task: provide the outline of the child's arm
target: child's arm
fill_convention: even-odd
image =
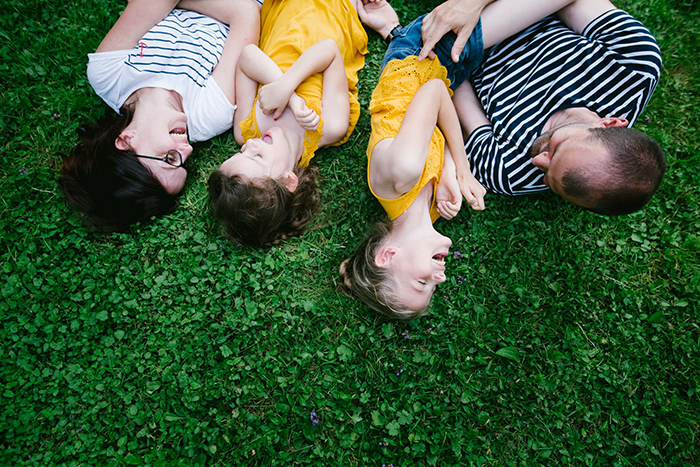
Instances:
[[[256,46],[251,44],[244,47],[239,60],[236,75],[236,96],[238,109],[234,117],[234,135],[238,143],[242,145],[242,137],[239,123],[249,115],[255,100],[258,84],[264,85],[259,92],[259,101],[264,113],[269,114],[271,110],[263,106],[263,95],[270,96],[269,89],[263,93],[263,89],[285,76],[275,62],[260,49]],[[288,104],[298,122],[302,128],[316,127],[318,123],[318,117],[315,112],[306,106],[304,100],[293,92],[294,88],[284,105]]]
[[[438,184],[436,188],[435,198],[437,206],[437,210],[441,217],[449,220],[455,217],[461,208],[462,200],[459,184],[456,177],[456,168],[449,148],[445,147],[443,167]]]
[[[139,40],[154,26],[168,15],[177,4],[177,0],[130,0],[127,6],[118,19],[104,38],[98,47],[96,53],[130,49],[136,46]]]
[[[264,84],[272,82],[282,76],[282,72],[272,59],[256,46],[251,44],[244,47],[237,64],[236,75],[235,79],[236,85],[236,101],[238,108],[234,116],[234,135],[238,144],[243,144],[241,129],[239,123],[243,120],[248,117],[255,101],[258,85],[260,83]]]
[[[324,134],[320,145],[324,146],[340,140],[347,130],[349,118],[349,107],[348,86],[342,57],[336,43],[330,39],[324,39],[309,47],[281,77],[261,88],[259,92],[259,101],[264,113],[274,113],[273,117],[277,118],[284,110],[288,103],[292,94],[302,81],[316,73],[323,72],[323,87],[322,104],[328,111],[323,113],[324,123]]]
[[[443,86],[444,93],[441,93],[440,98],[444,101],[441,106],[437,123],[443,134],[447,144],[453,156],[456,170],[456,174],[460,189],[468,204],[475,210],[482,210],[485,208],[484,201],[485,189],[474,177],[471,172],[469,163],[464,146],[463,138],[458,117],[454,106],[446,88]]]
[[[410,190],[419,180],[426,162],[430,142],[435,126],[441,127],[456,167],[456,173],[460,188],[467,201],[473,209],[484,209],[484,189],[474,178],[469,170],[469,165],[461,138],[461,133],[458,120],[448,92],[443,81],[434,79],[423,84],[413,98],[404,116],[400,130],[389,146],[373,153],[370,168],[370,184],[381,197],[394,198]],[[379,193],[380,188],[384,193]]]

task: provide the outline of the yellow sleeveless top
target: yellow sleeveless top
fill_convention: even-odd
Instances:
[[[343,57],[347,77],[350,103],[350,118],[348,130],[344,138],[333,146],[339,145],[347,141],[355,127],[360,115],[357,86],[358,72],[364,65],[364,56],[367,52],[368,37],[359,20],[356,10],[348,0],[268,0],[263,3],[261,15],[260,47],[285,73],[306,49],[323,39],[331,38],[335,41]],[[323,73],[317,73],[304,80],[296,89],[296,93],[305,99],[307,106],[315,111],[321,116],[321,106],[323,87]],[[307,130],[300,166],[307,166],[317,149],[323,134],[323,120],[321,119],[317,130]],[[254,104],[248,117],[240,123],[243,141],[261,136],[255,116],[256,97]]]
[[[395,199],[382,198],[375,193],[369,183],[369,165],[374,147],[379,142],[387,138],[394,138],[398,134],[405,114],[411,101],[421,86],[431,79],[437,78],[444,81],[451,96],[450,84],[445,67],[439,64],[438,59],[418,61],[416,56],[410,56],[400,60],[391,60],[386,66],[381,75],[377,86],[373,92],[369,109],[371,117],[371,134],[367,150],[368,164],[367,174],[369,188],[393,221],[408,209],[421,191],[429,182],[434,181],[433,198],[431,209],[431,218],[434,223],[439,216],[436,208],[435,191],[441,175],[444,158],[445,139],[436,125],[431,138],[427,158],[419,181],[407,192]]]

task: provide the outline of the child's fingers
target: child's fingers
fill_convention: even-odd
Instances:
[[[473,209],[481,210],[485,210],[485,205],[484,200],[485,190],[483,190],[483,188],[479,187],[480,189],[475,190],[475,193],[474,193],[477,205],[478,206]]]

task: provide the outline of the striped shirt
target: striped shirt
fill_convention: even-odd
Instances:
[[[230,103],[211,75],[221,56],[229,29],[226,25],[207,16],[184,10],[173,10],[168,16],[148,31],[133,49],[89,54],[88,75],[90,83],[100,97],[117,112],[133,92],[146,87],[162,88],[178,92],[182,97],[183,108],[188,120],[188,136],[193,141],[207,140],[231,128],[235,106]]]
[[[661,60],[659,48],[650,32],[638,21],[624,11],[612,9],[591,22],[579,36],[554,15],[535,24],[521,33],[503,41],[489,50],[483,63],[472,76],[474,88],[491,124],[479,127],[472,132],[465,146],[474,176],[491,192],[512,195],[525,194],[548,189],[542,181],[543,173],[532,164],[527,150],[541,133],[543,126],[552,114],[565,108],[584,107],[604,118],[611,117],[626,118],[632,126],[648,102],[659,79]]]

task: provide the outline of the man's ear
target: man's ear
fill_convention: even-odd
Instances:
[[[120,150],[125,151],[131,149],[131,142],[135,135],[135,131],[131,130],[123,130],[120,134],[115,140],[115,147]]]
[[[288,190],[293,193],[297,189],[299,181],[297,175],[292,172],[286,172],[282,177],[282,183],[284,187]]]
[[[628,120],[621,118],[612,117],[610,118],[606,118],[602,119],[602,123],[604,127],[627,127],[629,124]]]
[[[396,253],[397,251],[395,247],[389,246],[384,246],[379,249],[375,256],[375,265],[379,267],[387,267]]]

